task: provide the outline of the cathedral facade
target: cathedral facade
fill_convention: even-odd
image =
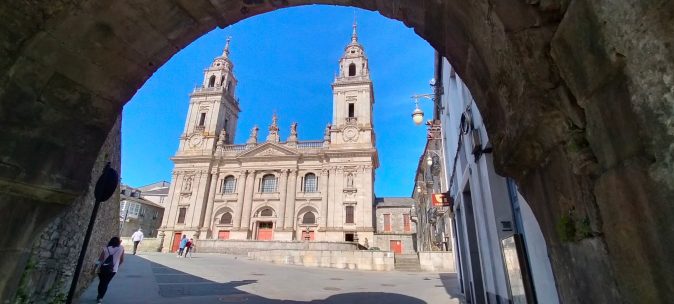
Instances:
[[[200,239],[354,241],[364,244],[373,241],[374,176],[378,161],[372,115],[374,101],[373,86],[364,49],[359,42],[355,23],[352,38],[339,62],[339,72],[333,83],[333,119],[324,132],[324,139],[308,141],[299,140],[296,122],[290,126],[290,135],[285,141],[281,140],[275,114],[265,139],[259,138],[257,126],[253,128],[247,141],[241,144],[233,144],[240,108],[235,92],[237,84],[229,54],[229,38],[222,54],[205,71],[203,84],[192,93],[186,122],[177,153],[172,159],[175,165],[168,197],[167,212],[163,219],[161,230],[164,236],[163,250],[173,250],[182,234]]]

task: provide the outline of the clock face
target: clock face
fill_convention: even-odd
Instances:
[[[197,134],[194,135],[189,138],[189,145],[193,148],[200,146],[203,140],[202,136]]]
[[[352,127],[348,127],[344,129],[343,134],[344,141],[349,142],[355,142],[358,138],[358,131],[356,128]]]

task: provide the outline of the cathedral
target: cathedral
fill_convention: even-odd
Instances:
[[[167,210],[160,229],[164,236],[163,250],[172,250],[182,234],[198,239],[338,241],[372,242],[374,237],[373,211],[374,197],[374,176],[378,161],[372,115],[374,99],[367,58],[358,38],[354,22],[352,38],[339,62],[339,73],[332,84],[333,94],[333,119],[325,129],[323,138],[318,140],[299,140],[296,122],[289,126],[290,134],[285,140],[280,139],[276,114],[274,115],[266,137],[260,138],[258,126],[252,129],[246,143],[234,144],[240,107],[236,94],[237,81],[233,72],[234,66],[229,57],[229,38],[222,54],[204,71],[203,85],[191,92],[187,117],[178,150],[172,160],[175,165],[168,197]]]

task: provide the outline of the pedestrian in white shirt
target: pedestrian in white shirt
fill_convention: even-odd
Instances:
[[[142,228],[139,228],[131,237],[134,244],[133,249],[133,255],[136,255],[137,248],[140,243],[143,239],[144,235],[143,236]]]

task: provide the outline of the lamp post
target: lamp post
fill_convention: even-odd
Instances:
[[[75,292],[85,256],[95,222],[99,207],[101,202],[108,200],[112,195],[116,189],[119,182],[119,176],[116,170],[110,167],[111,163],[107,161],[102,173],[97,181],[94,193],[95,200],[94,205],[83,243],[73,276],[66,302],[68,304],[72,303]]]
[[[412,118],[415,125],[420,125],[423,121],[424,116],[424,112],[419,108],[419,100],[427,99],[433,101],[435,104],[435,94],[417,94],[410,97],[414,99],[415,105],[415,109],[412,114]]]

